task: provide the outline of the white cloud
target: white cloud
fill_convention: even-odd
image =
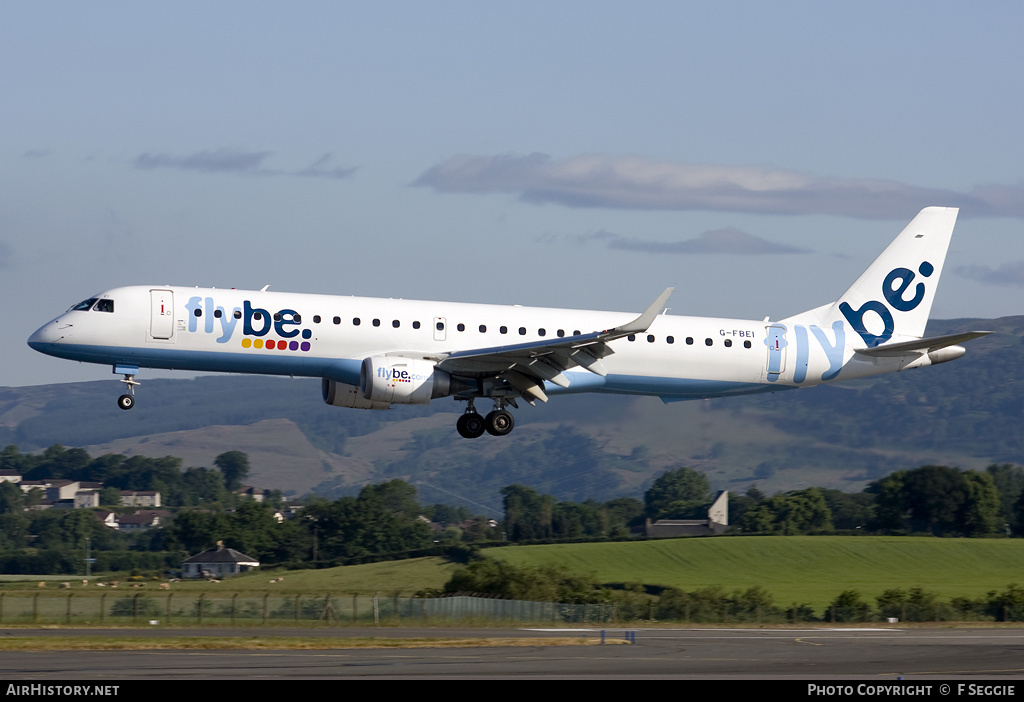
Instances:
[[[954,268],[954,272],[962,277],[990,284],[1024,287],[1024,260],[1006,263],[995,268],[981,265],[962,266]]]
[[[594,241],[603,243],[610,249],[623,250],[643,253],[688,255],[703,254],[759,255],[766,254],[808,253],[808,250],[775,243],[753,235],[733,227],[708,231],[692,239],[667,242],[626,237],[602,230],[594,233],[573,237],[578,243],[587,243]]]
[[[624,209],[695,210],[771,214],[823,214],[872,219],[903,219],[930,205],[959,206],[963,216],[999,216],[1024,217],[1024,186],[981,186],[968,193],[909,185],[889,180],[830,178],[781,169],[751,166],[723,166],[656,161],[632,156],[587,155],[558,160],[536,152],[527,156],[458,156],[427,169],[413,184],[448,193],[511,193],[528,202],[560,204],[571,207],[598,207]]]
[[[266,168],[263,163],[271,156],[272,152],[266,151],[256,151],[250,152],[228,148],[222,148],[217,150],[200,152],[185,156],[143,153],[132,161],[137,169],[150,170],[163,168],[210,173],[237,173],[255,175],[286,175],[338,179],[346,178],[352,175],[356,169],[335,166],[333,154],[325,153],[309,166],[297,171],[288,171]]]
[[[141,154],[134,161],[135,168],[146,170],[164,168],[210,172],[268,173],[262,167],[263,162],[271,152],[245,152],[233,149],[220,149],[215,151],[204,151],[181,157],[164,154]]]

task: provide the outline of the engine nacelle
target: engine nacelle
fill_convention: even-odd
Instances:
[[[451,378],[448,373],[436,370],[434,361],[384,356],[373,356],[363,359],[360,380],[360,391],[366,400],[385,403],[414,404],[428,404],[431,399],[450,395]]]
[[[352,408],[382,410],[390,409],[390,404],[386,402],[378,402],[366,399],[361,393],[359,388],[351,385],[324,378],[322,382],[322,395],[325,402],[330,405],[335,406]]]

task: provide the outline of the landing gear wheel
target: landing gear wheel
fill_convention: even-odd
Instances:
[[[129,410],[133,408],[135,404],[135,400],[133,396],[129,394],[124,394],[119,397],[117,401],[118,407],[123,410]]]
[[[478,438],[485,432],[485,423],[483,418],[476,412],[469,412],[461,415],[457,422],[457,432],[464,438]]]
[[[508,434],[514,429],[514,419],[510,412],[503,410],[493,410],[485,417],[486,431],[492,435],[497,436],[503,436]]]

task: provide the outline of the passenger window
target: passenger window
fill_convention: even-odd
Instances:
[[[479,328],[479,332],[482,333],[486,333],[487,327],[486,329],[486,325],[480,325]]]
[[[499,328],[499,332],[502,334],[507,334],[508,329],[507,326],[502,326]]]
[[[436,328],[439,332],[440,331],[444,330],[444,323],[440,321],[436,323]]]
[[[392,324],[393,328],[399,328],[400,326],[400,321],[398,320],[393,320]]]
[[[731,339],[727,339],[724,341],[724,345],[727,347],[731,347],[732,345],[732,341]]]
[[[634,334],[629,334],[627,337],[627,339],[631,342],[635,341],[636,339],[636,335]]]
[[[419,321],[413,321],[412,326],[415,329],[420,329],[420,325],[421,326]]]
[[[374,327],[379,327],[380,325],[380,319],[374,318],[376,319],[373,319],[372,323]]]
[[[666,342],[669,344],[674,344],[674,337],[672,336],[667,336],[666,338]]]
[[[709,347],[713,345],[713,340],[710,338],[706,338],[705,343],[705,345]]]
[[[358,326],[362,323],[361,322],[360,318],[356,317],[354,318],[353,319],[353,324],[354,326]],[[341,320],[337,317],[335,317],[335,324],[338,324]]]
[[[565,334],[564,330],[562,329],[558,329],[556,333],[559,338],[564,338]]]
[[[338,316],[334,316],[332,321],[336,325],[340,325],[342,319]],[[358,325],[358,318],[355,318],[353,321],[354,324]]]
[[[465,331],[465,324],[461,323],[460,322],[457,326],[457,331],[461,332]]]
[[[748,349],[751,348],[751,343],[748,339],[747,341],[744,341],[744,348]]]
[[[685,341],[687,345],[693,345],[694,341],[692,337],[687,337]]]
[[[540,328],[538,331],[539,336],[543,337],[546,336],[546,331],[544,328]]]
[[[519,334],[522,335],[526,335],[526,328],[524,327],[520,327],[519,330]]]
[[[218,308],[218,309],[215,310],[214,315],[215,318],[220,319],[223,315],[223,314],[222,310]]]
[[[234,309],[233,315],[235,319],[241,319],[242,314],[240,310],[236,309],[235,311]]]
[[[321,323],[321,316],[319,315],[314,315],[313,320],[314,323],[317,324]]]
[[[198,318],[202,316],[202,311],[199,307],[194,310],[194,316]],[[254,319],[260,319],[259,313],[255,313],[257,314],[254,314]]]
[[[648,335],[647,337],[647,341],[650,343],[654,343],[655,341],[655,336],[653,335]]]
[[[574,330],[573,333],[574,336],[579,336],[581,333],[581,331],[579,330]]]

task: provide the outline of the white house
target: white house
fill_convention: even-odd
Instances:
[[[260,565],[258,561],[233,549],[226,548],[219,542],[217,548],[213,548],[184,560],[182,568],[182,578],[189,578],[193,579],[205,577],[223,578],[243,573]]]

